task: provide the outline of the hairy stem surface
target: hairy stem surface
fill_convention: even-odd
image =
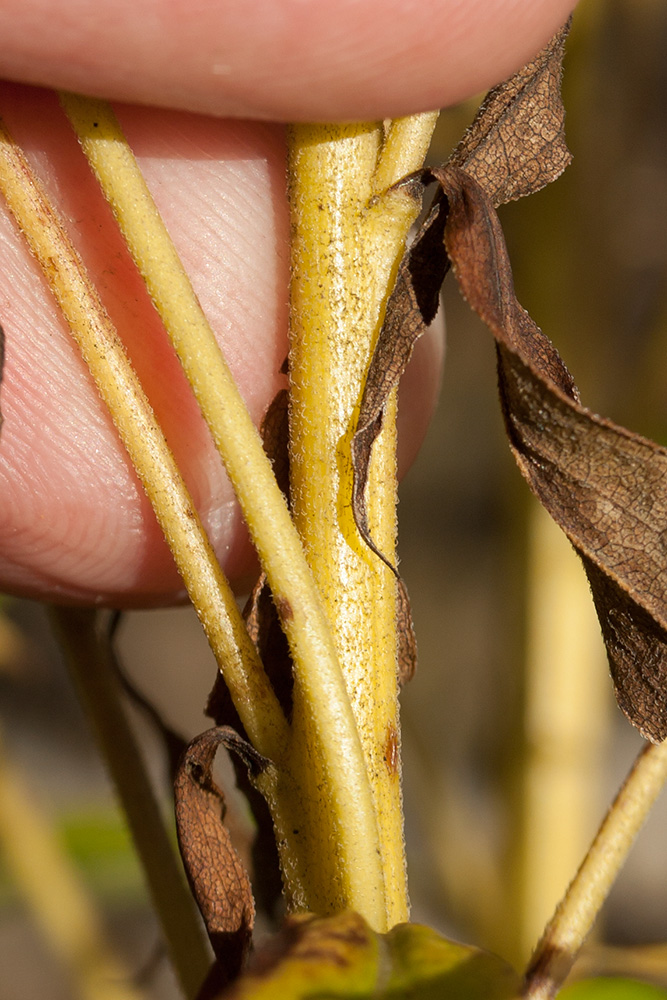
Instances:
[[[419,209],[407,192],[386,192],[390,185],[423,162],[436,116],[426,115],[393,123],[385,135],[380,124],[308,125],[293,127],[290,142],[290,195],[292,219],[292,270],[290,352],[290,443],[291,497],[294,517],[325,603],[362,743],[376,812],[385,885],[385,926],[407,919],[408,909],[402,831],[396,660],[396,583],[392,573],[367,547],[358,534],[351,509],[352,467],[350,448],[367,370],[408,230]],[[395,548],[395,397],[387,407],[383,432],[375,445],[368,490],[370,528],[380,549],[391,558]],[[313,802],[323,795],[322,784],[310,764],[314,742],[308,708],[297,699],[294,714],[295,736],[305,750],[299,757]],[[335,861],[327,850],[329,831],[312,825],[313,858],[331,858],[323,873],[321,893],[335,875]]]

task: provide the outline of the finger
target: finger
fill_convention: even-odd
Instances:
[[[1,395],[4,421],[0,443],[0,590],[55,600],[95,601],[124,607],[171,603],[183,596],[182,585],[142,489],[39,270],[4,206],[0,203],[0,319],[7,336],[7,360]],[[218,121],[185,114],[124,106],[117,110],[148,182],[256,423],[284,379],[279,372],[286,353],[288,221],[285,199],[285,155],[283,130],[277,126]],[[0,91],[0,111],[43,178],[50,195],[59,208],[124,341],[166,433],[227,575],[241,590],[254,562],[238,507],[189,390],[112,219],[53,95],[33,89],[6,85]],[[403,409],[402,447],[414,453],[435,397],[438,348],[426,344],[414,386]]]
[[[421,0],[420,4],[396,0],[337,0],[329,3],[298,0],[216,0],[193,7],[190,0],[63,0],[5,0],[0,7],[0,76],[128,101],[186,109],[215,115],[290,120],[370,119],[392,117],[448,105],[488,88],[522,66],[565,20],[575,0]]]
[[[182,588],[147,501],[40,273],[3,208],[1,222],[0,318],[6,334],[6,370],[2,389],[3,423],[0,459],[0,577],[3,589],[55,598],[98,599],[108,602],[163,603]],[[284,142],[281,128],[234,123],[228,127],[188,115],[120,107],[119,114],[200,299],[222,343],[226,356],[256,421],[282,381],[278,371],[286,353],[287,222],[284,192]],[[237,508],[206,431],[155,314],[66,121],[50,95],[23,87],[2,93],[2,111],[16,137],[30,153],[66,221],[149,394],[227,572],[236,580],[248,567],[248,551]]]

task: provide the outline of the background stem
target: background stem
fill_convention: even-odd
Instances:
[[[64,966],[80,1000],[143,1000],[145,992],[132,984],[130,972],[110,948],[99,910],[65,851],[47,816],[42,813],[31,790],[9,760],[0,734],[0,842],[4,863],[42,933],[48,947]]]
[[[212,961],[204,933],[179,860],[169,837],[146,771],[142,755],[121,704],[121,690],[114,667],[110,642],[99,633],[99,613],[91,609],[52,608],[52,616],[72,674],[123,806],[167,943],[176,973],[187,998],[196,997]]]

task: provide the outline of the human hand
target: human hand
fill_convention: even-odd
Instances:
[[[284,195],[284,134],[280,120],[367,119],[404,114],[456,102],[505,78],[538,50],[567,16],[573,0],[441,0],[414,5],[401,0],[341,0],[336,4],[283,0],[257,0],[251,9],[231,0],[197,9],[176,0],[110,0],[92,5],[89,0],[7,0],[0,9],[0,77],[128,101],[114,106],[254,418],[258,421],[281,381],[278,371],[286,352],[287,210]],[[0,589],[51,600],[99,601],[123,607],[167,603],[179,598],[182,586],[140,486],[40,274],[4,206],[0,204],[0,319],[7,335],[7,360],[1,394],[4,422],[0,446]],[[0,86],[0,114],[33,160],[63,215],[75,221],[78,243],[152,399],[227,574],[240,586],[253,561],[238,509],[177,364],[163,342],[155,315],[53,93],[8,82]],[[420,344],[402,386],[401,447],[409,457],[417,448],[435,400],[441,346],[433,337]]]

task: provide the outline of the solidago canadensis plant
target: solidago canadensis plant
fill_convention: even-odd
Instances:
[[[53,618],[123,802],[183,992],[189,998],[507,998],[549,998],[559,991],[643,820],[667,775],[667,666],[667,599],[663,571],[667,525],[666,450],[588,411],[555,348],[518,303],[496,206],[536,191],[557,178],[569,162],[559,85],[567,25],[525,68],[488,94],[473,123],[444,166],[422,168],[437,114],[372,123],[297,125],[289,132],[288,185],[292,224],[289,391],[276,397],[257,433],[110,106],[67,92],[59,96],[170,338],[238,497],[263,570],[241,615],[155,416],[81,260],[23,153],[0,121],[0,188],[59,304],[148,496],[220,667],[207,709],[215,725],[186,747],[162,725],[172,764],[177,832],[190,890],[185,885],[119,699],[124,682],[115,659],[109,617],[90,610],[53,609]],[[415,647],[407,593],[395,567],[396,392],[414,344],[436,314],[441,284],[449,270],[496,340],[501,408],[513,454],[527,482],[581,556],[593,593],[620,707],[648,740],[522,976],[500,959],[409,922],[401,800],[398,689],[414,672]],[[219,745],[229,749],[258,826],[253,872],[246,873],[223,823],[224,800],[210,773]],[[267,951],[252,955],[255,896],[269,919],[284,905],[288,914]],[[436,195],[408,252],[405,242],[431,183]],[[615,996],[650,1000],[651,990],[618,982]],[[583,1000],[603,995],[586,983],[564,990]],[[200,930],[193,897],[204,921],[214,960]]]

